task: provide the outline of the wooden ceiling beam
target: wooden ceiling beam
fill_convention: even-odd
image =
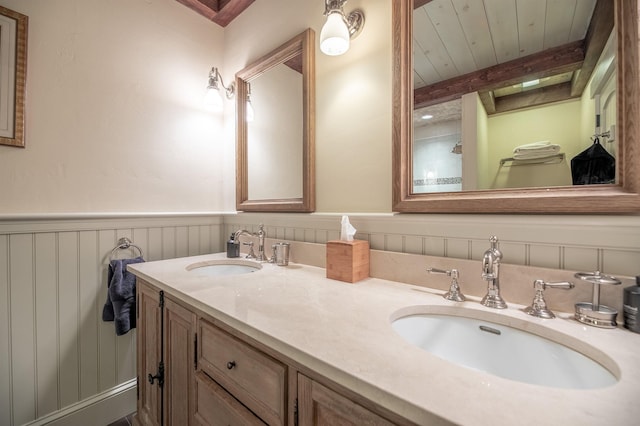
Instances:
[[[416,9],[423,6],[428,3],[429,3],[433,0],[414,0],[414,9]]]
[[[483,105],[487,114],[490,115],[496,113],[496,99],[493,91],[483,91],[478,93],[479,98]]]
[[[611,33],[614,27],[614,3],[610,0],[598,0],[595,7],[590,24],[585,37],[585,58],[582,68],[574,76],[571,93],[572,96],[581,96],[594,70]]]
[[[571,95],[571,82],[556,84],[557,85],[548,86],[519,93],[495,98],[495,108],[494,113],[505,112],[530,107],[538,106],[546,104],[565,100],[577,97]],[[488,110],[487,114],[492,114]]]
[[[223,27],[225,27],[256,0],[175,0],[217,24]]]
[[[581,40],[514,60],[426,86],[414,90],[414,108],[419,108],[444,102],[459,98],[466,93],[492,90],[534,79],[577,70],[582,66],[585,57],[584,42]]]

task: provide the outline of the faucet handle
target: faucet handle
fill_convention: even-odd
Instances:
[[[427,268],[427,272],[435,274],[443,274],[449,276],[451,276],[452,280],[450,286],[449,291],[442,296],[447,300],[461,302],[466,300],[465,297],[460,290],[459,283],[458,285],[459,271],[456,269],[446,270],[435,268]]]
[[[495,273],[486,272],[489,270],[487,269],[489,268],[485,267],[481,275],[482,279],[486,281],[493,280],[495,280],[497,277]]]
[[[427,272],[435,274],[443,274],[449,276],[451,276],[453,272],[454,271],[459,272],[455,269],[449,270],[440,269],[436,268],[427,268]]]
[[[248,241],[250,242],[243,242],[243,245],[245,245],[249,246],[249,252],[246,256],[246,259],[255,259],[257,258],[253,249],[253,241]]]
[[[555,314],[547,307],[544,297],[544,290],[547,288],[572,289],[575,285],[571,282],[548,282],[538,279],[533,282],[534,289],[536,290],[532,305],[523,309],[524,312],[530,315],[547,319],[555,318]]]

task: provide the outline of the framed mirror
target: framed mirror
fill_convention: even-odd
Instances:
[[[236,110],[237,148],[236,208],[240,211],[285,212],[311,212],[315,210],[315,67],[314,30],[308,29],[254,62],[236,74],[237,100]]]
[[[19,147],[25,147],[24,125],[25,113],[27,47],[28,17],[21,14],[0,6],[0,59],[0,144]]]
[[[615,178],[611,183],[582,185],[568,184],[535,184],[531,186],[494,188],[497,174],[482,175],[478,170],[511,166],[511,172],[543,168],[543,174],[550,175],[548,165],[514,167],[511,151],[497,157],[488,155],[486,146],[477,143],[477,134],[486,132],[486,116],[493,113],[491,105],[504,117],[507,113],[499,108],[513,107],[515,96],[505,103],[496,99],[497,82],[501,79],[513,86],[524,82],[527,75],[515,75],[516,66],[530,71],[543,62],[554,62],[553,71],[564,71],[593,60],[586,52],[587,38],[593,36],[590,27],[584,39],[558,45],[552,53],[526,55],[522,60],[497,60],[497,65],[485,64],[480,71],[467,71],[456,77],[446,77],[447,66],[460,64],[450,57],[440,72],[442,81],[438,83],[425,82],[427,89],[420,90],[416,80],[422,77],[413,68],[422,59],[425,47],[416,42],[416,25],[425,25],[413,14],[417,8],[432,7],[441,15],[435,19],[430,16],[428,24],[449,30],[454,26],[447,23],[444,13],[447,8],[455,9],[459,2],[448,0],[393,0],[393,210],[400,212],[467,213],[616,213],[640,211],[640,174],[634,167],[640,160],[639,130],[636,125],[639,99],[638,46],[638,21],[637,0],[593,1],[589,13],[600,7],[614,6],[610,12],[614,19],[612,56],[616,65],[612,67],[617,95],[613,97],[615,106],[611,124],[615,123]],[[462,157],[461,191],[447,187],[460,182],[442,180],[444,191],[424,192],[416,184],[433,183],[427,171],[422,177],[417,162],[431,157],[434,151],[423,151],[414,138],[421,130],[414,129],[414,117],[428,97],[427,102],[463,102],[463,111],[479,112],[485,121],[465,118],[452,132],[453,138],[441,143],[449,144],[448,153]],[[482,47],[476,44],[480,36],[468,33],[481,31],[483,21],[492,19],[486,16],[479,20],[471,18],[468,32],[460,19],[454,23],[465,30],[466,48],[475,56]],[[507,132],[513,146],[539,141],[517,138],[531,135],[535,130],[518,131],[508,128]],[[461,95],[463,86],[467,86],[474,97],[470,102]],[[428,53],[453,56],[434,46],[426,48]],[[543,127],[548,123],[529,119],[529,125]],[[579,74],[563,86],[570,90],[575,81],[581,78]],[[569,168],[571,156],[563,156],[560,160]],[[425,36],[425,44],[439,34]],[[552,91],[541,89],[538,96]],[[469,164],[473,170],[464,177]],[[435,160],[441,166],[444,160]]]

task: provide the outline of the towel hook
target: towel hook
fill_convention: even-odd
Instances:
[[[137,249],[140,257],[144,257],[143,252],[140,247],[132,243],[132,242],[129,238],[125,237],[121,237],[118,241],[116,247],[115,246],[111,252],[109,259],[111,261],[118,250],[125,250],[131,248]]]

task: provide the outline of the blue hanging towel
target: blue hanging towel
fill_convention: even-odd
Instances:
[[[121,259],[111,260],[108,269],[108,284],[107,299],[103,308],[102,317],[103,321],[114,321],[117,336],[126,334],[129,330],[136,327],[136,285],[135,276],[126,270],[126,266],[129,264],[141,263],[145,260],[141,256],[131,259]]]

